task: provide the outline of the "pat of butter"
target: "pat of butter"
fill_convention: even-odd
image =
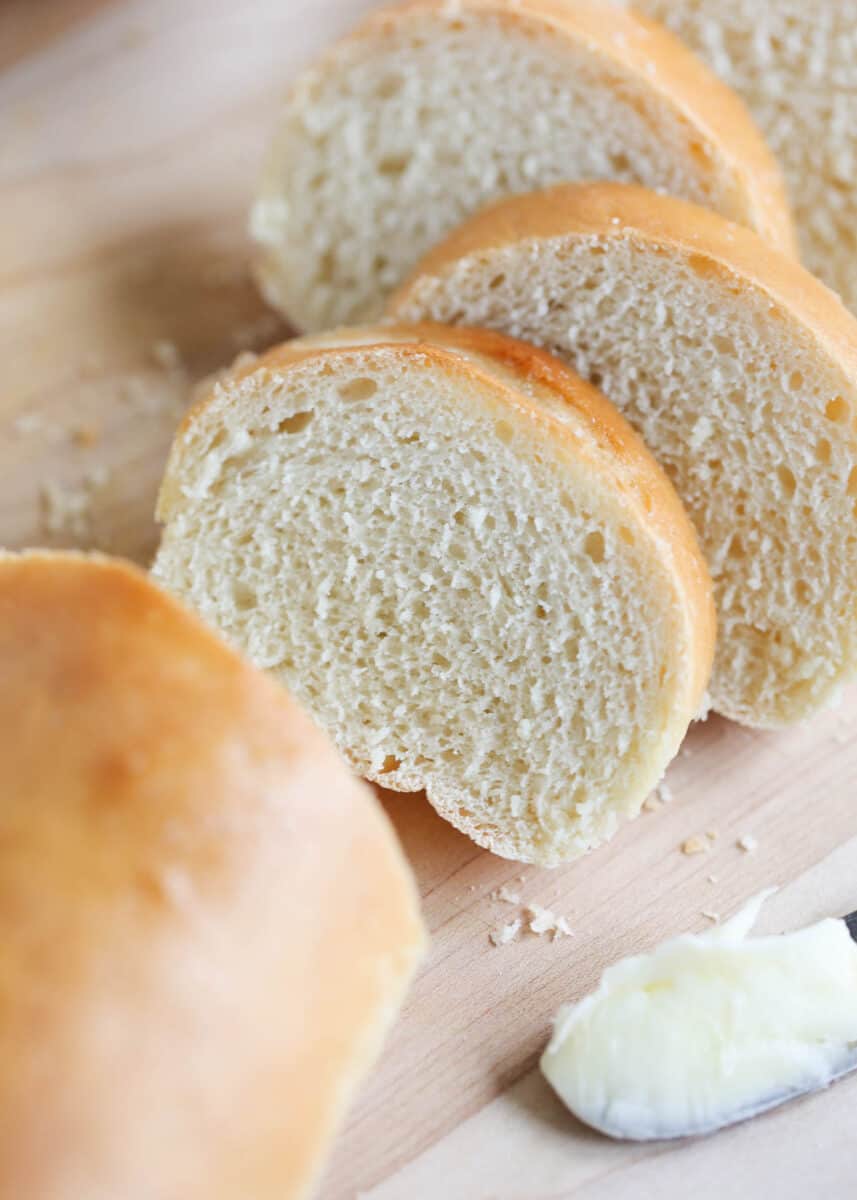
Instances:
[[[767,891],[722,926],[668,940],[649,954],[625,959],[606,970],[596,991],[578,1003],[563,1007],[557,1016],[553,1036],[541,1059],[541,1070],[568,1108],[586,1123],[614,1137],[642,1140],[704,1133],[756,1113],[795,1094],[820,1087],[854,1065],[857,1054],[857,948],[842,920],[826,919],[799,931],[777,936],[748,937]]]

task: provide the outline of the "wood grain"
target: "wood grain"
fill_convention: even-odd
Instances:
[[[157,537],[151,513],[164,455],[190,383],[245,348],[270,343],[286,332],[260,302],[249,280],[244,224],[252,183],[281,91],[298,64],[370,6],[367,0],[120,0],[100,4],[16,0],[0,16],[0,334],[0,545],[95,545],[147,562]],[[579,863],[553,872],[518,867],[482,852],[437,818],[421,797],[389,796],[385,800],[419,876],[434,947],[403,1015],[340,1138],[320,1194],[326,1200],[532,1200],[697,1197],[844,1197],[853,1195],[854,1157],[848,1110],[857,1100],[857,1080],[712,1139],[680,1146],[627,1147],[587,1134],[564,1113],[534,1070],[555,1007],[591,988],[605,964],[683,929],[704,927],[703,909],[727,914],[762,885],[784,885],[764,918],[773,930],[857,907],[857,695],[837,710],[788,735],[753,734],[715,718],[694,729],[667,778],[675,798],[658,812],[644,815],[607,847]],[[515,913],[490,895],[502,883],[570,918],[575,936],[555,942],[531,934],[501,949],[490,945],[488,933]],[[64,523],[46,506],[45,485],[86,503],[78,521]],[[686,857],[677,849],[685,837],[716,833],[704,855]],[[753,855],[735,846],[744,832],[758,837]]]

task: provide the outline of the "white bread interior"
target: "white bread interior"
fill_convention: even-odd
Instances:
[[[748,223],[785,250],[793,249],[793,233],[779,171],[741,102],[668,32],[626,12],[609,15],[585,0],[455,0],[421,0],[378,11],[300,76],[289,94],[269,151],[250,225],[259,247],[257,274],[266,297],[300,330],[315,330],[380,316],[385,298],[429,247],[487,200],[566,180],[617,179],[664,189]]]
[[[429,255],[390,307],[395,319],[430,319],[490,327],[546,347],[599,386],[631,422],[669,474],[696,525],[714,579],[719,637],[710,697],[717,711],[748,724],[765,727],[786,724],[818,710],[857,668],[857,324],[836,297],[793,261],[777,254],[752,233],[702,209],[630,186],[563,186],[489,207]]]
[[[794,211],[803,261],[818,277],[839,292],[846,305],[857,313],[857,28],[857,7],[840,0],[693,0],[634,0],[634,7],[666,23],[744,98],[782,167]]]
[[[479,843],[506,857],[550,865],[570,859],[611,836],[621,815],[634,815],[676,751],[701,702],[712,655],[713,623],[709,581],[690,525],[666,479],[634,434],[597,393],[544,354],[496,335],[424,327],[350,330],[283,346],[221,384],[190,415],[174,443],[158,506],[165,530],[153,573],[292,689],[358,770],[396,790],[426,790],[436,810]]]
[[[414,881],[380,805],[291,699],[140,572],[118,561],[68,554],[0,555],[0,758],[3,769],[0,899],[5,917],[0,969],[0,1195],[18,1200],[304,1200],[317,1178],[331,1136],[398,1009],[425,944]]]

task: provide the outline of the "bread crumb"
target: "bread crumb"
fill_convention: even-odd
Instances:
[[[719,923],[721,918],[718,913],[706,910],[702,910],[701,915],[706,919],[715,923]]]
[[[12,426],[14,432],[22,436],[26,436],[41,432],[44,427],[44,418],[42,414],[38,413],[26,413],[14,419]]]
[[[718,877],[710,873],[707,877],[707,881],[711,884],[716,884],[718,881]]]
[[[51,422],[45,418],[44,414],[36,412],[22,414],[13,420],[12,425],[13,432],[19,436],[30,436],[37,435],[49,442],[59,442],[65,437],[63,426],[55,422]]]
[[[572,931],[565,917],[557,915],[550,910],[536,903],[526,905],[525,912],[529,918],[528,927],[531,932],[540,936],[546,933],[552,933],[554,942],[559,936],[570,936]]]
[[[708,848],[705,842],[697,836],[692,836],[681,843],[680,850],[684,855],[689,856],[707,852]]]
[[[108,469],[104,466],[95,468],[84,476],[80,484],[68,486],[50,482],[42,486],[40,493],[45,531],[52,535],[66,534],[78,538],[86,538],[91,534],[92,504],[96,492],[106,485],[110,477]]]
[[[657,811],[663,806],[655,793],[652,793],[643,801],[642,810],[649,813]]]
[[[520,894],[509,889],[507,885],[503,885],[491,893],[490,898],[494,900],[515,905],[520,904],[521,900]]]
[[[521,930],[522,922],[519,917],[512,922],[505,924],[494,930],[489,935],[490,940],[495,947],[497,947],[508,944],[515,939]]]
[[[709,840],[714,841],[719,837],[718,831],[714,829],[706,830],[705,835]]]
[[[92,423],[79,425],[72,430],[71,437],[74,444],[81,448],[89,448],[96,445],[100,441],[101,435],[100,427]]]
[[[746,853],[752,853],[756,851],[758,847],[758,840],[753,834],[745,834],[737,839],[736,844],[740,849]]]
[[[174,370],[182,365],[180,350],[174,342],[165,339],[161,339],[154,342],[150,348],[150,357],[157,365],[167,370]]]

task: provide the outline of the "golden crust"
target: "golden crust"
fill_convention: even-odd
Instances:
[[[625,495],[639,531],[655,546],[659,559],[668,567],[673,595],[680,607],[689,651],[683,677],[684,694],[676,700],[676,712],[685,714],[685,724],[700,709],[711,670],[717,632],[710,577],[693,528],[671,484],[638,435],[601,393],[548,353],[496,332],[444,326],[426,322],[343,329],[297,340],[274,347],[251,364],[242,365],[228,380],[233,387],[256,378],[260,384],[322,359],[331,372],[346,371],[356,355],[368,350],[388,352],[460,375],[464,384],[477,384],[499,398],[503,413],[515,409],[529,427],[546,431],[562,454],[586,464],[609,481],[611,489]],[[178,480],[188,446],[185,436],[219,397],[218,384],[189,413],[173,447],[161,491],[157,516],[162,521],[168,521],[178,500]],[[413,780],[399,780],[394,772],[377,777],[387,788],[414,791]],[[568,425],[549,408],[558,401],[572,409],[580,420]],[[461,809],[455,797],[446,803],[429,789],[429,797],[443,815]],[[515,858],[511,848],[492,842],[490,849]],[[454,823],[472,836],[476,834],[457,815]],[[547,405],[540,403],[539,392],[545,394]]]
[[[0,823],[0,906],[5,918],[0,973],[0,1193],[23,1200],[58,1200],[72,1195],[234,1200],[237,1195],[279,1199],[306,1195],[339,1112],[395,1010],[423,945],[413,881],[383,814],[289,697],[131,566],[97,557],[36,553],[0,556],[0,706],[5,795]]]
[[[408,297],[419,277],[444,275],[447,269],[462,258],[526,240],[581,236],[609,239],[635,238],[670,247],[694,258],[700,271],[715,270],[731,277],[738,286],[758,290],[805,329],[821,347],[853,373],[857,372],[857,323],[838,297],[794,260],[777,252],[755,233],[701,207],[633,185],[600,183],[559,185],[523,196],[511,197],[485,207],[429,252],[388,304],[392,319],[407,303]]]

